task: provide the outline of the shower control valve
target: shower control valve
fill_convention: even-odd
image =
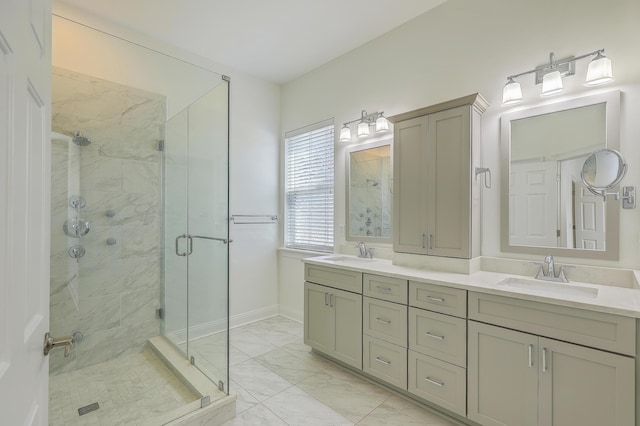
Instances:
[[[64,356],[68,357],[70,353],[71,344],[73,343],[73,336],[64,336],[59,338],[55,338],[51,336],[49,332],[46,332],[44,338],[44,342],[43,353],[45,356],[48,355],[51,350],[57,347],[65,347]]]

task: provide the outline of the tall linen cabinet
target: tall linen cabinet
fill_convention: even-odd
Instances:
[[[475,94],[390,117],[390,121],[394,123],[394,149],[393,250],[398,252],[472,259],[480,254],[480,184],[476,179],[475,169],[480,167],[481,145],[481,116],[489,105],[480,94]]]

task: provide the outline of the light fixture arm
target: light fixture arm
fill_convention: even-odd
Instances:
[[[560,65],[573,62],[582,59],[592,56],[603,55],[606,49],[600,49],[589,53],[575,57],[564,59],[559,61],[555,61],[555,56],[552,51],[550,54],[549,68],[556,68]],[[508,76],[506,80],[517,78],[521,76],[538,72],[541,68],[537,68],[530,70]]]
[[[361,116],[360,118],[349,121],[343,123],[343,127],[344,126],[358,122],[364,122],[370,124],[375,124],[375,122],[378,118],[383,116],[384,112],[385,111],[371,113],[367,113],[367,111],[363,109],[361,112]]]

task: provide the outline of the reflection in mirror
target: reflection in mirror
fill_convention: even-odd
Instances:
[[[588,156],[583,165],[581,172],[581,177],[584,184],[599,195],[604,196],[604,191],[611,189],[617,185],[622,179],[626,172],[626,165],[622,156],[619,152],[611,149],[603,149],[595,152]]]
[[[606,205],[602,197],[591,192],[583,182],[582,173],[584,163],[591,154],[612,146],[617,147],[617,112],[619,108],[619,92],[612,92],[506,114],[502,118],[502,135],[505,145],[503,152],[509,172],[504,181],[503,208],[509,223],[503,227],[502,247],[504,251],[530,252],[571,256],[584,256],[578,252],[588,251],[607,252],[608,233],[617,242],[617,211]],[[607,257],[613,253],[585,255],[591,257]]]
[[[392,209],[391,176],[391,148],[388,140],[383,144],[368,144],[368,147],[358,146],[348,151],[347,218],[348,227],[346,239],[385,242],[389,242],[391,235],[391,215]]]

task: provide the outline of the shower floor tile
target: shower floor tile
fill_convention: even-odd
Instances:
[[[49,426],[86,425],[141,425],[153,417],[183,406],[199,398],[181,383],[151,351],[146,348],[143,352],[121,356],[113,360],[74,371],[50,377],[49,392]],[[77,409],[96,402],[100,405],[99,409],[80,416]]]

